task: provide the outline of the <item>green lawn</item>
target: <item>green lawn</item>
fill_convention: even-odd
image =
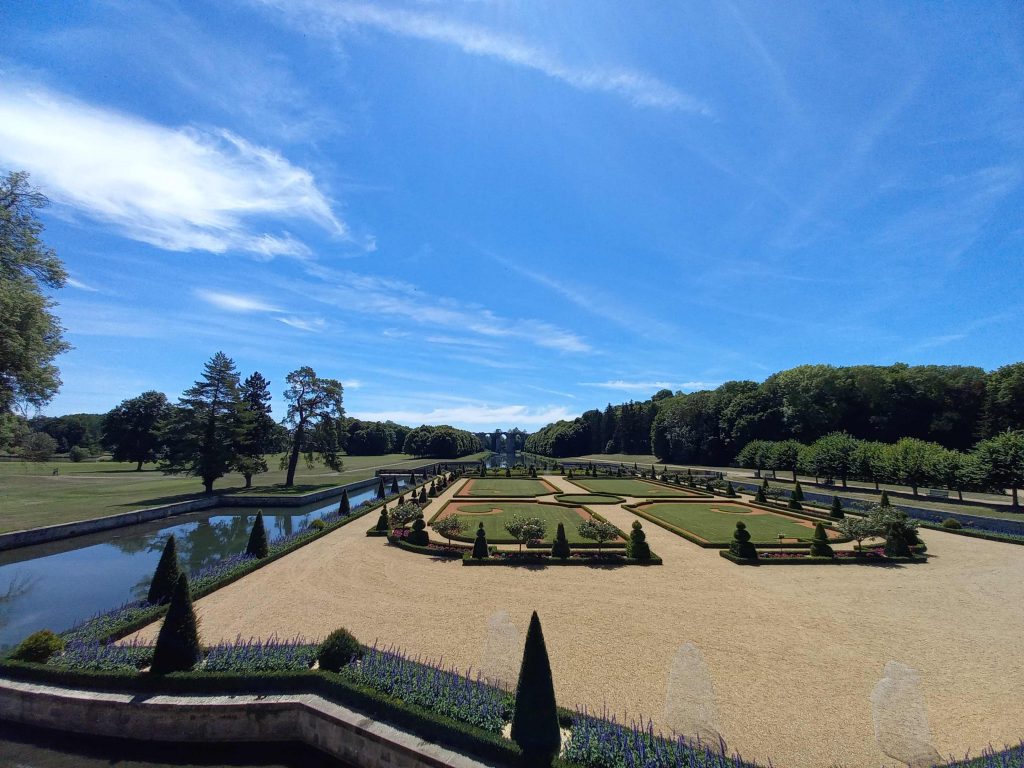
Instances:
[[[570,482],[591,492],[645,498],[676,497],[690,497],[698,495],[683,487],[669,487],[633,478],[612,478],[574,477]]]
[[[596,505],[609,504],[617,504],[625,501],[622,497],[604,494],[560,494],[555,497],[557,501],[570,504],[579,505],[598,504]]]
[[[778,542],[778,534],[782,533],[788,538],[810,539],[814,529],[811,523],[803,524],[797,519],[771,513],[755,514],[751,508],[738,504],[727,502],[693,503],[666,503],[639,504],[637,508],[649,515],[693,534],[709,542],[727,544],[731,541],[737,520],[745,522],[755,544],[767,546]]]
[[[82,463],[60,462],[37,463],[19,462],[0,462],[0,532],[16,530],[93,518],[186,499],[202,495],[202,483],[195,477],[162,475],[153,465],[144,465],[142,472],[135,472],[135,464],[104,461],[87,461]],[[406,469],[431,463],[435,460],[414,458],[405,454],[344,457],[343,472],[337,473],[319,464],[310,470],[301,460],[296,475],[296,490],[308,491],[372,477],[378,467]],[[254,492],[281,492],[285,474],[279,467],[280,456],[269,456],[267,462],[272,471],[254,478]],[[231,474],[217,481],[214,486],[216,492],[240,491],[245,486],[241,475]]]
[[[495,501],[482,503],[464,502],[454,502],[447,506],[444,511],[457,514],[468,526],[463,538],[467,540],[473,540],[479,523],[483,523],[487,538],[489,544],[516,544],[504,527],[504,523],[516,515],[541,518],[547,523],[547,534],[544,541],[549,544],[553,541],[559,521],[564,524],[567,539],[572,545],[588,541],[578,536],[577,529],[584,518],[576,508],[532,502],[506,501]],[[501,510],[496,515],[492,512],[496,509]]]
[[[552,494],[557,490],[548,484],[537,479],[495,478],[486,477],[470,479],[466,486],[458,491],[458,495],[463,496],[486,497],[534,497]]]

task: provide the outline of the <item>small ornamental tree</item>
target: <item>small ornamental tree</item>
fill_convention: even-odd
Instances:
[[[377,522],[375,526],[375,530],[380,531],[387,531],[389,527],[389,517],[387,505],[385,503],[381,508],[380,514]]]
[[[175,536],[171,534],[166,543],[154,574],[147,596],[147,601],[152,604],[162,604],[170,601],[180,573]]]
[[[510,479],[512,475],[510,467],[506,466],[505,471],[505,477]]]
[[[541,518],[526,518],[516,515],[504,524],[505,529],[513,539],[519,543],[519,551],[522,552],[523,543],[528,544],[543,539],[546,533],[546,524]]]
[[[426,486],[421,486],[419,493],[419,500],[418,498],[419,503],[424,505],[428,502]]]
[[[739,558],[754,560],[758,560],[758,554],[756,548],[751,542],[751,533],[746,529],[746,525],[743,521],[738,521],[729,548],[730,553]]]
[[[155,645],[151,667],[151,673],[160,675],[173,672],[190,670],[201,658],[197,621],[190,596],[187,576],[183,572],[179,577],[166,615],[159,631]]]
[[[475,538],[472,555],[473,559],[484,559],[489,557],[489,550],[486,538],[486,535],[483,523],[481,522],[478,527]]]
[[[871,509],[868,516],[877,533],[885,536],[885,555],[891,557],[913,557],[911,546],[918,542],[917,533],[918,522],[910,518],[904,513],[891,507],[884,507],[880,505]]]
[[[567,479],[573,479],[573,472],[572,468],[569,468],[566,475]]]
[[[823,524],[820,522],[816,524],[814,533],[812,538],[809,555],[815,557],[834,557],[834,553],[831,547],[828,543],[828,539]]]
[[[338,509],[338,515],[342,517],[347,516],[351,510],[350,502],[347,490],[343,490]]]
[[[397,477],[393,477],[390,487],[390,495],[399,495],[399,485]]]
[[[647,561],[651,559],[651,553],[650,548],[646,540],[646,535],[642,529],[642,525],[639,520],[635,520],[632,524],[632,528],[627,543],[627,548],[626,553],[628,557],[638,561]]]
[[[866,539],[874,537],[878,532],[875,525],[872,520],[866,517],[843,517],[837,524],[837,528],[843,536],[856,542],[856,548],[857,556],[862,556],[862,551],[863,547],[862,542]]]
[[[610,523],[593,519],[580,522],[578,529],[578,534],[583,538],[590,540],[596,541],[598,545],[598,551],[600,554],[603,544],[616,538],[619,534],[618,529]]]
[[[411,544],[418,546],[427,546],[429,543],[429,536],[425,529],[427,527],[421,514],[413,521],[412,530],[407,537],[407,541]]]
[[[439,535],[445,537],[451,546],[451,537],[458,536],[464,532],[467,526],[463,520],[456,515],[450,515],[434,522],[431,527]]]
[[[540,622],[537,613],[533,612],[526,638],[515,698],[515,704],[511,726],[511,738],[522,750],[525,765],[538,768],[547,768],[560,750],[561,739],[556,702],[550,664]]]
[[[737,494],[730,480],[726,486],[725,492],[725,496],[732,498],[736,498]]]
[[[246,549],[246,554],[251,555],[257,558],[265,558],[269,553],[269,544],[261,510],[258,510],[249,538]]]
[[[397,505],[401,505],[405,503],[405,499],[404,494],[399,494],[397,501]]]
[[[765,490],[763,486],[757,488],[758,489],[754,498],[755,502],[763,504],[767,503],[767,498],[765,494]]]
[[[382,475],[379,479],[376,493],[376,497],[379,501],[386,497],[385,483]]]
[[[787,505],[787,509],[798,511],[803,509],[803,505],[801,504],[800,500],[796,498],[795,493],[789,497]]]
[[[405,529],[408,524],[419,517],[420,511],[416,505],[411,503],[397,505],[391,512],[389,516],[390,525],[395,528]]]
[[[879,506],[884,507],[890,507],[891,505],[888,494],[887,490],[883,490],[879,502]]]
[[[835,519],[842,519],[845,515],[843,508],[841,499],[837,496],[833,496],[830,511],[830,516]]]
[[[803,502],[805,499],[800,482],[798,480],[795,485],[792,496],[796,501]]]
[[[559,521],[557,529],[555,540],[552,546],[551,553],[553,557],[557,557],[563,559],[567,559],[571,554],[570,546],[565,533],[564,524]]]
[[[435,498],[437,495],[437,484],[436,480],[431,482],[429,487],[428,496],[431,498]]]

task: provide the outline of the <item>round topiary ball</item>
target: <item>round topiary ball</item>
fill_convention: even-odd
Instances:
[[[320,645],[317,652],[317,658],[320,669],[337,672],[352,662],[362,657],[363,653],[362,647],[353,635],[343,628],[339,628],[328,635]]]
[[[426,546],[429,542],[429,536],[425,529],[426,525],[422,516],[416,518],[412,525],[412,530],[407,537],[407,541],[411,544],[418,546]]]
[[[950,517],[942,521],[942,527],[951,530],[959,530],[963,527],[961,523],[958,519]]]
[[[18,661],[37,663],[44,663],[52,656],[64,649],[64,640],[50,630],[40,630],[28,636],[11,654],[11,658]]]

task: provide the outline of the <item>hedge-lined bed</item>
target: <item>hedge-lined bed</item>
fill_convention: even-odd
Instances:
[[[550,553],[529,551],[521,552],[494,552],[487,558],[475,559],[470,552],[463,555],[463,566],[578,566],[609,567],[633,565],[663,565],[662,559],[652,552],[649,560],[639,560],[631,558],[620,552],[610,552],[606,550],[602,552],[590,551],[573,551],[568,558],[553,557]]]
[[[503,524],[513,516],[541,517],[548,523],[548,531],[544,539],[535,546],[539,548],[550,547],[556,534],[557,524],[562,521],[569,542],[573,547],[586,548],[598,545],[579,536],[577,531],[578,525],[589,517],[602,522],[607,522],[601,515],[585,507],[546,502],[515,500],[496,500],[481,502],[463,500],[447,501],[430,519],[427,524],[432,524],[448,514],[456,515],[469,524],[463,534],[451,537],[455,540],[473,543],[478,523],[484,523],[488,543],[510,545],[519,544],[504,529]],[[625,535],[619,530],[620,539],[603,544],[604,548],[625,547]],[[490,514],[493,509],[501,510],[498,515]]]
[[[759,552],[757,560],[738,557],[728,550],[719,550],[720,556],[734,563],[741,565],[845,565],[849,564],[862,565],[892,565],[919,564],[927,562],[927,556],[908,557],[887,557],[882,550],[870,550],[860,553],[849,550],[837,550],[834,557],[815,557],[810,555],[808,550],[780,552]]]
[[[592,494],[559,494],[555,496],[555,500],[562,503],[578,505],[586,505],[590,504],[599,505],[609,505],[622,503],[626,500],[622,497],[609,494],[596,493]]]

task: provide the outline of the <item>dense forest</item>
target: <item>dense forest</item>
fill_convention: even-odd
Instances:
[[[729,381],[715,389],[685,394],[662,390],[648,400],[587,411],[576,419],[548,425],[528,438],[525,450],[556,457],[601,453],[652,453],[662,461],[716,465],[729,465],[747,444],[755,440],[781,441],[793,439],[807,445],[830,433],[843,432],[862,440],[891,443],[907,437],[933,442],[950,449],[966,450],[980,440],[1008,429],[1024,429],[1024,363],[1015,363],[990,372],[967,366],[854,366],[804,365],[773,374],[763,381]]]

